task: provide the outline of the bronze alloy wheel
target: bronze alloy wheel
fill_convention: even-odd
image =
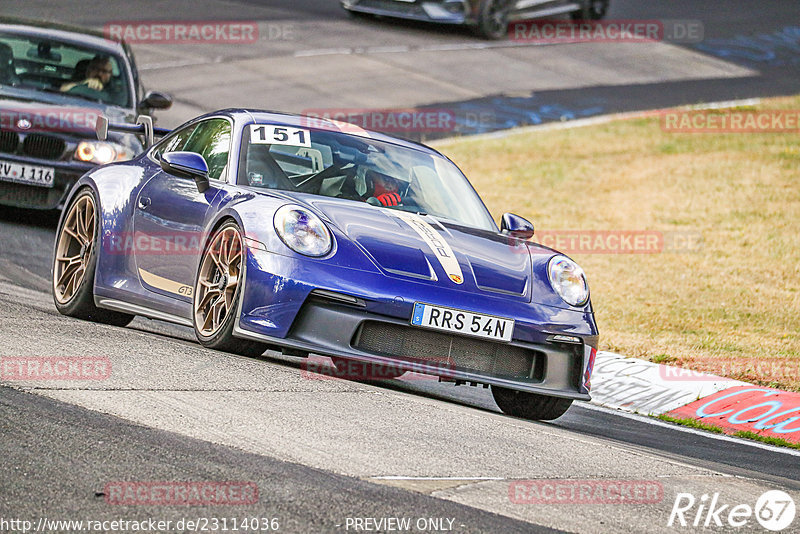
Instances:
[[[61,314],[76,318],[118,326],[125,326],[134,319],[134,315],[96,308],[94,301],[94,282],[98,256],[102,251],[98,250],[99,236],[99,211],[95,193],[87,187],[77,193],[65,210],[58,229],[52,273],[53,282],[52,289],[55,306]]]
[[[206,250],[201,262],[194,299],[195,326],[200,335],[209,339],[219,333],[234,308],[240,279],[243,256],[242,237],[237,227],[231,224],[225,226],[216,233]]]
[[[93,256],[96,237],[96,208],[92,194],[85,194],[78,198],[72,205],[63,223],[56,248],[53,278],[55,299],[61,304],[67,304],[74,298],[86,275]]]
[[[269,347],[259,342],[235,338],[233,332],[237,318],[238,306],[245,270],[245,250],[241,231],[235,222],[231,221],[222,225],[213,235],[203,254],[195,283],[193,311],[196,336],[202,345],[208,348],[250,356],[259,356]]]

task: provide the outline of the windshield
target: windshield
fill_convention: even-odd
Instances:
[[[406,211],[424,213],[482,229],[495,230],[490,214],[468,181],[453,163],[442,157],[414,149],[338,132],[256,124],[245,127],[240,158],[238,184],[252,187],[295,191],[345,199]]]
[[[22,34],[0,33],[0,85],[13,87],[28,93],[31,99],[36,99],[36,92],[55,93],[76,98],[131,108],[131,96],[126,74],[120,59],[113,55],[108,55],[98,50]]]

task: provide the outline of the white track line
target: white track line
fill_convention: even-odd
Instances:
[[[385,475],[387,476],[373,477],[368,477],[372,480],[474,480],[478,481],[485,480],[507,480],[502,477],[405,477],[401,475]]]
[[[551,46],[564,43],[508,42],[496,43],[468,42],[424,45],[373,46],[342,48],[330,48],[299,50],[293,53],[294,57],[304,57],[324,55],[378,54],[396,53],[419,52],[461,51],[470,50],[503,49],[526,47],[534,47]]]
[[[656,418],[633,414],[622,411],[594,405],[587,403],[581,403],[579,406],[587,409],[616,415],[621,417],[671,429],[678,431],[697,435],[705,437],[749,446],[774,452],[800,457],[800,450],[770,445],[762,442],[715,433],[683,426],[678,424],[668,423],[660,420]]]
[[[532,132],[562,130],[604,124],[620,120],[652,117],[667,111],[689,111],[719,109],[723,109],[746,106],[755,106],[763,101],[759,98],[714,102],[695,105],[679,106],[672,108],[665,108],[600,115],[586,118],[560,122],[552,122],[497,131],[483,134],[467,135],[431,141],[427,144],[434,146],[446,145],[457,141],[477,141],[504,138],[517,135],[521,135]]]

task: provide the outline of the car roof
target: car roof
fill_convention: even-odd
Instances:
[[[206,114],[196,119],[215,116],[224,115],[231,117],[234,121],[246,124],[252,123],[259,124],[273,124],[283,126],[339,132],[359,137],[367,137],[371,139],[396,145],[444,157],[441,153],[423,144],[408,140],[361,128],[357,126],[321,118],[276,111],[244,108],[229,108]]]
[[[14,33],[41,39],[50,39],[93,48],[109,53],[125,55],[125,48],[122,43],[105,37],[101,32],[84,28],[68,26],[63,24],[32,22],[19,19],[11,19],[5,18],[0,21],[0,32]]]

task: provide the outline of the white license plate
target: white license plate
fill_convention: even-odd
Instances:
[[[43,167],[32,165],[9,162],[0,160],[0,180],[22,183],[44,187],[54,187],[54,182],[55,170],[51,167]]]
[[[417,302],[415,303],[410,325],[500,341],[511,341],[514,327],[514,320],[496,316],[475,313],[467,311]]]

